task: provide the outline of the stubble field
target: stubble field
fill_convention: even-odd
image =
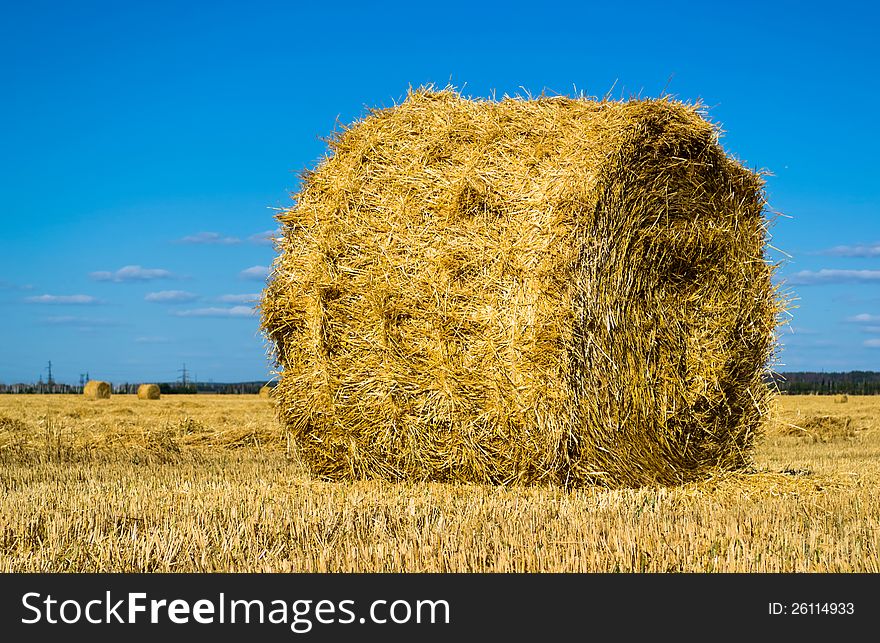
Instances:
[[[117,394],[109,400],[87,401],[78,396],[2,395],[0,399],[0,572],[126,572],[263,571],[450,572],[879,572],[880,564],[880,397],[850,397],[842,404],[823,396],[780,396],[749,471],[720,474],[702,482],[682,486],[633,489],[515,487],[369,482],[330,484],[311,479],[296,461],[295,452],[276,420],[271,401],[257,396],[166,396],[155,402]]]

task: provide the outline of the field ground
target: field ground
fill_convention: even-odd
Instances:
[[[719,474],[705,481],[678,487],[613,490],[589,488],[568,491],[549,487],[502,488],[462,485],[382,483],[331,484],[312,480],[294,460],[269,400],[255,396],[166,396],[157,402],[116,395],[111,400],[87,401],[77,396],[0,396],[0,571],[117,571],[600,572],[879,572],[880,564],[880,397],[850,397],[844,404],[819,396],[780,396],[749,471]]]

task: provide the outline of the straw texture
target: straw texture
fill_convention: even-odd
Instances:
[[[718,132],[696,108],[667,99],[618,102],[564,98],[469,100],[450,90],[422,89],[394,108],[374,111],[330,140],[330,154],[306,175],[293,207],[277,215],[283,233],[261,303],[262,326],[278,366],[277,408],[303,461],[321,478],[458,481],[501,484],[532,483],[631,485],[678,483],[746,464],[769,400],[762,377],[772,353],[779,304],[765,256],[767,222],[761,177],[727,156],[718,143]]]

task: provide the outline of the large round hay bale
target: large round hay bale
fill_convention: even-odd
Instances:
[[[260,388],[259,393],[260,398],[272,398],[274,391],[274,387],[267,385],[265,385]]]
[[[96,380],[90,380],[84,385],[83,394],[86,399],[94,400],[99,399],[109,399],[111,395],[111,386],[108,382]]]
[[[847,403],[848,401],[848,396],[845,394],[837,394],[839,395],[835,395],[833,399],[834,403]]]
[[[155,384],[142,384],[138,387],[137,394],[138,399],[153,400],[158,400],[161,396],[160,387]]]
[[[773,351],[779,302],[771,280],[773,267],[765,258],[767,223],[762,178],[725,154],[715,129],[695,107],[666,99],[616,102],[563,98],[468,100],[454,92],[418,90],[396,107],[374,111],[333,138],[329,157],[305,176],[294,206],[278,214],[283,233],[261,305],[262,327],[271,342],[280,377],[275,394],[280,415],[314,474],[330,481],[370,477],[404,480],[630,485],[678,483],[747,464],[767,406],[768,387],[761,381]]]

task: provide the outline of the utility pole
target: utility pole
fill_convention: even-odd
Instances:
[[[52,372],[52,363],[49,359],[47,368],[48,372],[48,379],[47,383],[49,387],[53,387],[54,383]]]
[[[187,384],[187,371],[185,363],[184,362],[183,367],[183,368],[178,370],[178,372],[182,373],[181,377],[182,383],[183,388],[186,388]]]

